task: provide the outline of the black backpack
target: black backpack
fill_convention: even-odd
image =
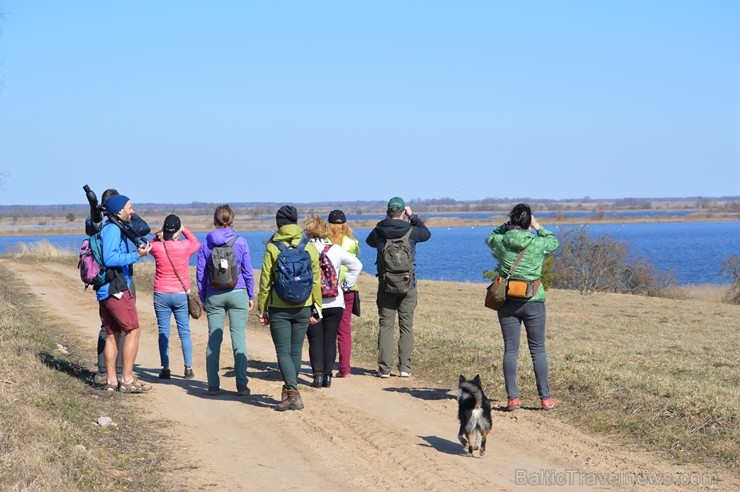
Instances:
[[[390,294],[405,294],[409,292],[414,274],[414,259],[409,239],[413,228],[401,237],[393,239],[387,238],[385,242],[379,258],[378,269],[380,281],[382,284],[384,292]]]
[[[240,270],[233,247],[233,245],[239,236],[233,236],[226,244],[217,246],[212,249],[211,256],[208,266],[209,270],[211,287],[215,289],[231,289],[235,287],[237,283]]]

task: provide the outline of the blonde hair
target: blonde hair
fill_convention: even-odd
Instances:
[[[328,235],[332,243],[335,244],[342,245],[344,237],[346,236],[354,239],[353,233],[353,229],[346,223],[340,224],[336,224],[328,223],[329,234]]]
[[[230,227],[233,223],[234,217],[234,213],[231,207],[227,204],[222,204],[217,207],[214,212],[214,226],[221,228]]]
[[[315,239],[313,238],[324,239],[329,236],[329,231],[328,222],[324,219],[317,215],[311,215],[306,221],[304,226],[306,234],[309,239]]]

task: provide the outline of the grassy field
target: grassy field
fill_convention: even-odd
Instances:
[[[740,306],[721,303],[721,287],[707,286],[680,292],[681,300],[613,294],[582,296],[573,291],[548,291],[548,350],[553,395],[563,402],[552,415],[580,428],[649,450],[681,463],[700,463],[739,473],[740,444],[737,409],[740,405],[738,358],[740,340],[737,334]],[[101,486],[132,490],[162,490],[165,477],[156,463],[169,458],[157,434],[157,425],[131,415],[91,387],[92,374],[83,361],[68,360],[55,350],[60,338],[93,351],[91,340],[78,340],[34,310],[32,300],[20,289],[10,273],[0,269],[0,490],[25,488],[66,490],[95,489]],[[413,372],[420,385],[453,389],[459,375],[481,375],[487,393],[497,406],[506,403],[501,366],[503,344],[495,312],[482,307],[483,286],[476,284],[421,281],[419,285],[419,302],[415,318],[416,341]],[[374,303],[375,277],[363,273],[360,282],[364,316],[354,319],[354,363],[374,369],[377,351],[377,319]],[[520,360],[520,385],[524,407],[538,404],[529,354],[523,339]],[[120,442],[114,433],[91,425],[99,415],[107,415],[148,439]],[[23,261],[47,261],[76,262],[76,258],[53,251],[28,250]],[[142,265],[137,271],[137,286],[143,290],[152,285],[153,265]],[[252,315],[248,330],[264,330]]]

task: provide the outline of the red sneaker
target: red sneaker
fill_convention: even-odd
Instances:
[[[507,411],[513,411],[518,409],[521,407],[520,400],[521,399],[515,398],[513,399],[509,399],[508,402]]]
[[[555,398],[547,398],[541,400],[541,406],[542,410],[548,411],[554,408],[559,402],[559,400]]]

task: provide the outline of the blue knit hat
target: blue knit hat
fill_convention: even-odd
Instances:
[[[114,195],[108,198],[103,204],[107,211],[111,213],[116,214],[122,210],[130,200],[127,196],[118,194],[120,195]]]

